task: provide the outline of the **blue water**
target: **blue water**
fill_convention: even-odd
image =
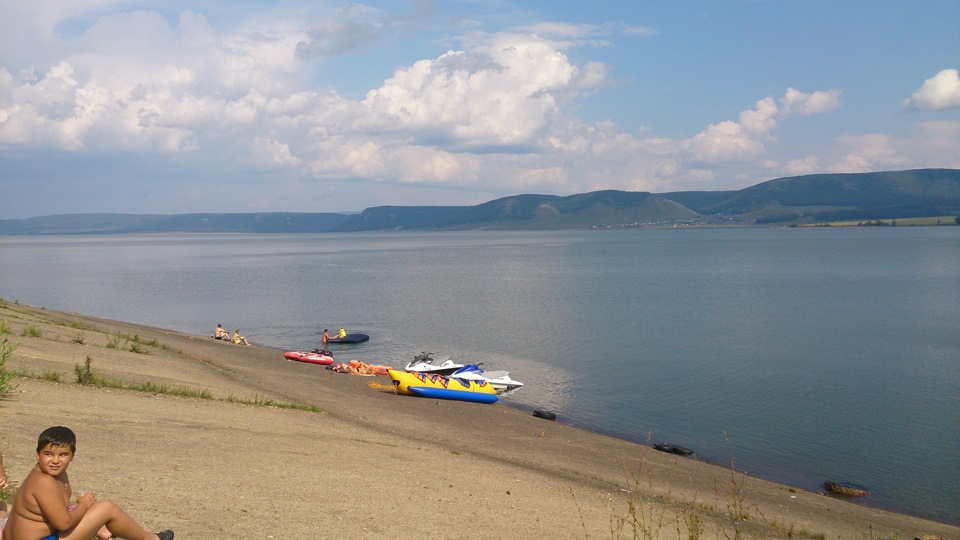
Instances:
[[[664,441],[694,448],[699,459],[727,464],[732,450],[738,470],[812,490],[828,479],[864,484],[873,490],[861,503],[958,524],[960,515],[960,227],[676,230],[261,235],[159,235],[54,237],[0,237],[0,298],[200,334],[211,334],[216,323],[241,330],[252,342],[281,349],[315,348],[324,327],[371,334],[369,343],[333,350],[339,360],[352,358],[401,366],[423,350],[508,371],[527,386],[503,400],[512,407],[552,409],[561,421],[642,443]]]

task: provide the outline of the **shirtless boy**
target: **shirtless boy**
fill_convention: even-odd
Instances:
[[[156,534],[147,532],[114,503],[106,500],[98,501],[91,490],[78,497],[77,504],[72,510],[68,505],[72,492],[67,469],[75,454],[76,440],[74,433],[68,427],[50,427],[39,436],[37,448],[37,463],[17,490],[3,535],[4,540],[86,540],[93,537],[104,525],[114,536],[131,540],[173,540],[174,532],[167,530]]]

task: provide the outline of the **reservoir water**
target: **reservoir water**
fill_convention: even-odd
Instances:
[[[401,367],[425,350],[507,371],[527,386],[502,400],[508,406],[554,410],[560,421],[641,443],[668,442],[694,448],[698,459],[727,464],[732,451],[738,471],[808,489],[820,489],[825,479],[868,485],[873,493],[857,502],[960,525],[960,227],[756,229],[249,235],[0,236],[0,298],[198,334],[210,334],[218,322],[230,331],[237,327],[254,343],[285,350],[317,347],[323,328],[368,333],[372,340],[357,346],[332,348],[338,360],[357,359]]]

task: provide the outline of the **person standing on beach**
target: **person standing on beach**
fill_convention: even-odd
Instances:
[[[93,492],[89,490],[77,498],[77,503],[72,509],[69,505],[72,489],[67,470],[76,452],[76,438],[70,428],[56,426],[47,429],[39,435],[37,449],[37,463],[17,490],[11,512],[3,532],[5,540],[86,540],[93,537],[104,525],[113,536],[134,540],[174,540],[174,532],[167,530],[154,534],[145,530],[112,501],[105,500],[97,501]]]

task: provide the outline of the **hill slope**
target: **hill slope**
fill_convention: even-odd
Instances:
[[[539,230],[587,228],[599,225],[687,219],[695,218],[697,213],[673,201],[648,193],[613,191],[594,192],[565,197],[546,195],[521,195],[508,197],[469,207],[374,207],[346,219],[334,229],[340,232],[393,228],[434,229]]]
[[[842,174],[821,174],[775,179],[719,197],[702,196],[698,198],[682,193],[663,195],[668,198],[689,206],[702,214],[735,216],[740,221],[756,220],[760,223],[772,223],[778,221],[819,222],[846,219],[869,219],[953,215],[960,213],[960,169],[923,169],[906,171]]]
[[[167,215],[107,214],[69,214],[38,217],[20,220],[0,220],[0,234],[119,234],[176,232],[209,233],[231,232],[238,233],[279,233],[326,232],[348,217],[344,214],[322,213],[280,213],[187,214]]]
[[[232,232],[255,233],[344,232],[402,229],[423,230],[549,230],[617,226],[647,226],[681,224],[793,225],[842,220],[866,220],[934,216],[960,216],[960,169],[924,169],[920,170],[848,174],[823,174],[774,179],[738,191],[651,193],[608,190],[567,196],[525,194],[502,198],[474,206],[385,206],[369,208],[355,215],[322,213],[181,214],[177,215],[77,214],[40,217],[20,220],[0,220],[0,234],[109,234],[166,232]]]

